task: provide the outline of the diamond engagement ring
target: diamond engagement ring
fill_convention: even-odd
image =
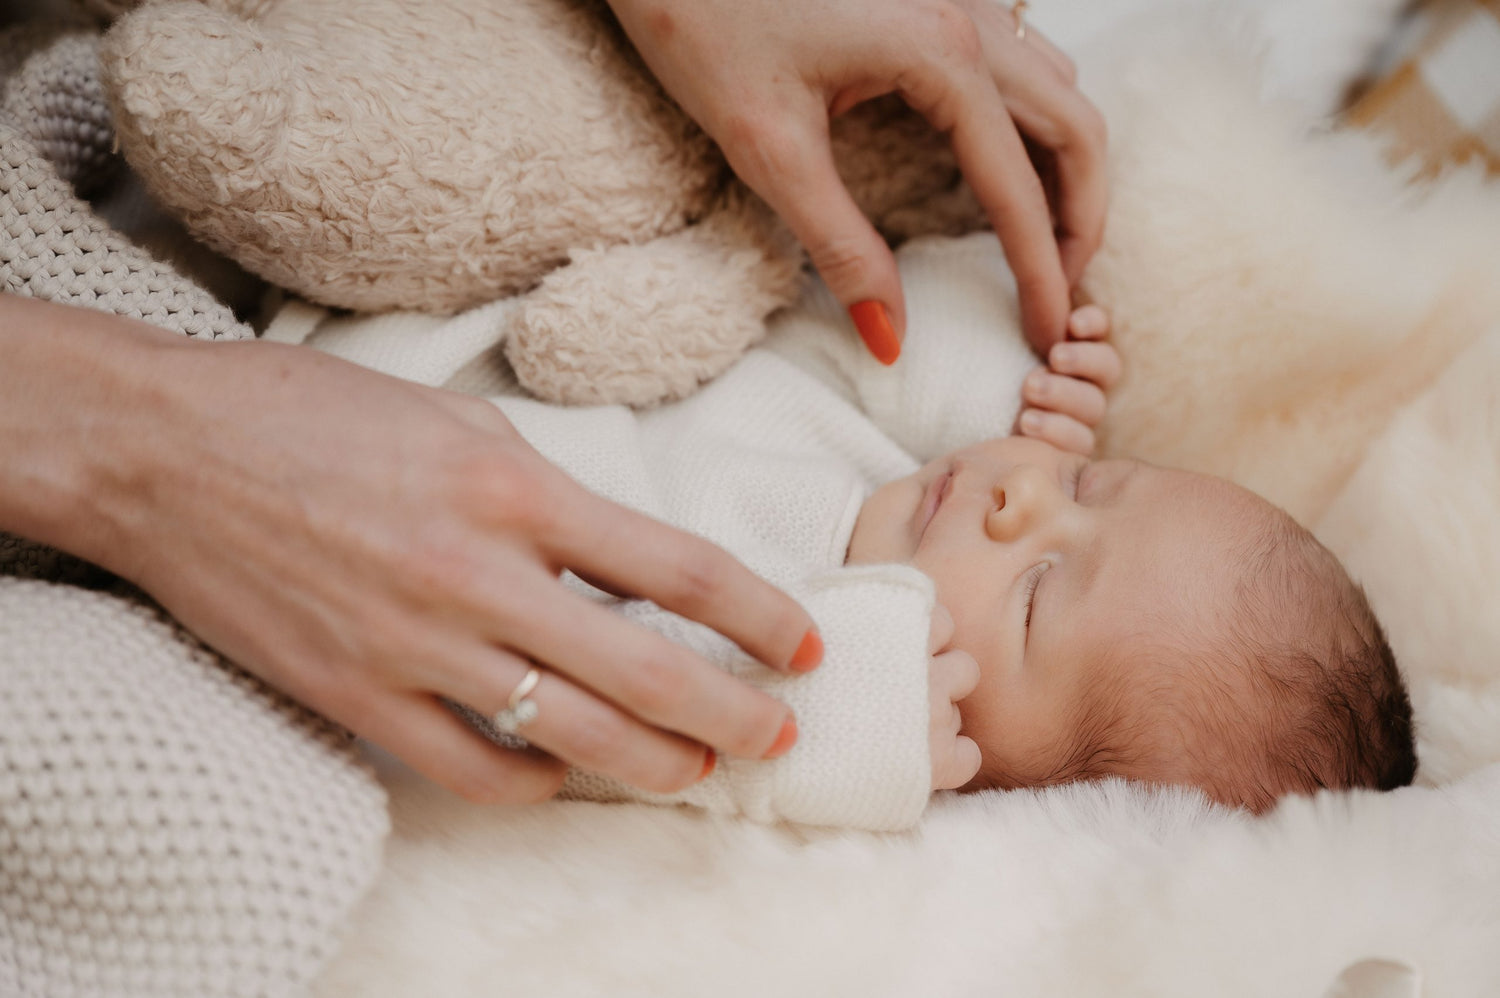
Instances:
[[[502,733],[513,735],[536,718],[539,712],[536,702],[528,697],[536,687],[541,676],[541,669],[532,666],[509,695],[507,707],[494,714],[491,720],[494,727]]]
[[[1025,0],[1019,0],[1011,5],[1011,10],[1016,26],[1016,35],[1018,39],[1024,41],[1027,33],[1025,24],[1023,19],[1025,12],[1031,5]]]

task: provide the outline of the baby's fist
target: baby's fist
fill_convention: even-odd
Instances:
[[[1017,432],[1025,436],[1044,440],[1061,449],[1087,455],[1093,452],[1095,441],[1094,431],[1106,412],[1106,393],[1121,374],[1121,362],[1118,353],[1106,340],[1110,328],[1107,314],[1096,306],[1085,306],[1074,311],[1070,317],[1068,340],[1052,346],[1046,366],[1039,366],[1029,374],[1022,388],[1023,408],[1017,421]]]
[[[929,642],[929,701],[930,711],[929,744],[933,790],[952,789],[964,786],[976,775],[980,767],[980,753],[976,743],[970,738],[960,734],[961,718],[957,704],[977,687],[981,672],[976,662],[968,653],[949,647],[955,629],[951,614],[940,606],[934,609]]]

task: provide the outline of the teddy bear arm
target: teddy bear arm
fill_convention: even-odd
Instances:
[[[763,205],[746,196],[737,196],[699,223],[654,241],[573,252],[569,263],[549,274],[510,316],[505,342],[506,354],[523,386],[542,399],[572,404],[624,404],[646,406],[683,397],[724,370],[764,335],[766,315],[794,300],[800,284],[800,251]]]

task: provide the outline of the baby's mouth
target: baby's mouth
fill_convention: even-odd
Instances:
[[[920,508],[918,538],[918,544],[925,537],[925,533],[949,491],[954,475],[951,468],[933,480],[925,490]]]

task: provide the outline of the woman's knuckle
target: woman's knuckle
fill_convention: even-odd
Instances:
[[[406,557],[404,569],[407,588],[425,599],[446,602],[481,590],[481,567],[473,553],[445,541],[417,541]],[[382,621],[378,626],[386,626],[390,621]]]
[[[972,16],[951,2],[929,3],[923,12],[926,20],[925,29],[927,36],[936,47],[937,53],[946,61],[953,60],[968,64],[978,63],[983,57],[983,41],[979,30]]]
[[[480,517],[486,522],[519,528],[533,534],[545,528],[557,504],[549,499],[546,483],[517,464],[511,457],[491,447],[455,460],[452,488],[460,509]]]
[[[686,683],[679,668],[655,655],[647,655],[628,667],[624,677],[625,699],[635,712],[661,718],[674,716],[684,701]]]
[[[590,716],[578,718],[578,722],[567,735],[567,743],[572,761],[585,768],[598,771],[607,771],[619,765],[625,755],[629,740],[626,722],[611,713],[601,711]]]
[[[770,184],[786,184],[799,170],[804,151],[795,133],[782,124],[782,116],[751,110],[734,113],[725,124],[725,149],[743,170],[751,176],[763,178]]]
[[[835,237],[808,247],[809,259],[828,285],[835,287],[866,287],[873,274],[872,264],[866,254],[864,243],[857,239],[846,237]]]
[[[725,563],[726,554],[704,542],[689,546],[677,562],[674,582],[672,586],[674,608],[683,615],[692,616],[702,613],[719,602],[727,589],[729,572]]]

